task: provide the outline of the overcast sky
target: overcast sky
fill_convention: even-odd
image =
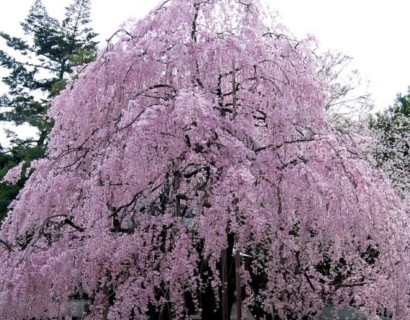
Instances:
[[[279,13],[282,21],[298,38],[308,34],[314,34],[324,49],[333,49],[345,53],[353,58],[353,67],[358,69],[365,83],[369,80],[369,91],[372,95],[377,110],[383,109],[392,104],[398,92],[406,93],[410,82],[410,29],[408,23],[410,8],[410,1],[406,0],[299,0],[267,0],[272,8],[276,9]],[[120,24],[130,17],[141,18],[157,5],[158,0],[93,0],[92,7],[92,27],[100,35],[98,40],[103,41],[115,32]],[[25,18],[34,0],[2,0],[0,14],[0,30],[13,34],[19,34],[20,30],[19,22]],[[59,18],[63,17],[65,7],[71,0],[43,0],[50,15]]]

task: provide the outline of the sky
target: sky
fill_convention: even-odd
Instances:
[[[410,1],[404,0],[294,0],[266,0],[272,9],[278,12],[280,21],[285,25],[299,38],[308,34],[313,35],[317,38],[322,49],[329,49],[342,52],[353,58],[352,67],[358,70],[365,85],[372,97],[375,110],[383,110],[393,103],[398,92],[406,93],[410,82],[410,29],[408,25],[408,14],[410,10]],[[103,42],[111,36],[127,18],[141,18],[158,4],[160,0],[92,0],[92,26],[99,35],[98,40]],[[34,0],[0,0],[1,5],[0,16],[0,30],[17,35],[21,32],[19,23],[25,18]],[[62,18],[64,14],[64,7],[69,4],[72,0],[42,0],[51,16],[58,18]],[[0,123],[0,132],[4,125]]]

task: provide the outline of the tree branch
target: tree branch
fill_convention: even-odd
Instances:
[[[13,249],[11,245],[11,244],[6,241],[0,239],[0,244],[1,244],[10,252],[14,251],[13,250]]]

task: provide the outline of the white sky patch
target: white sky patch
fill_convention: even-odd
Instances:
[[[381,110],[392,104],[398,92],[406,93],[410,82],[410,49],[408,19],[408,15],[410,11],[410,1],[400,0],[380,1],[376,0],[348,0],[340,1],[318,0],[266,0],[272,8],[278,11],[282,21],[296,36],[301,37],[307,34],[313,34],[320,42],[322,49],[332,49],[343,52],[353,58],[352,66],[359,71],[365,83],[369,83],[369,89],[375,104],[375,110]],[[141,18],[157,5],[161,0],[144,1],[140,0],[117,0],[113,1],[93,0],[92,5],[92,26],[99,35],[97,40],[103,42],[111,36],[127,18]],[[27,15],[33,0],[4,1],[0,15],[0,30],[4,31],[13,35],[21,35],[20,23]],[[50,15],[62,19],[64,15],[64,8],[72,1],[68,0],[42,0]],[[0,93],[5,90],[0,83]],[[0,132],[4,125],[0,122]]]
[[[272,7],[276,8],[282,17],[284,24],[288,26],[291,31],[300,36],[308,33],[314,35],[324,47],[337,50],[347,54],[353,58],[353,67],[358,69],[365,83],[369,80],[369,89],[375,103],[375,110],[381,110],[392,104],[398,92],[406,93],[410,82],[410,49],[408,19],[408,14],[410,10],[410,2],[401,0],[382,1],[366,0],[346,0],[342,1],[314,0],[305,1],[299,0],[275,0],[270,2]]]

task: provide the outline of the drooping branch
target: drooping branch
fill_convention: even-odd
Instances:
[[[11,244],[6,241],[5,241],[1,239],[0,240],[0,244],[2,244],[9,252],[13,251],[13,248]]]
[[[235,119],[237,114],[237,98],[236,94],[237,90],[236,76],[236,72],[235,59],[233,59],[232,64],[232,95],[233,93],[232,101],[233,115],[233,119]]]
[[[80,232],[84,232],[85,230],[84,228],[77,225],[73,223],[71,219],[67,218],[61,223],[64,224],[68,225],[70,226],[76,230]]]
[[[199,14],[200,5],[201,4],[198,3],[194,4],[195,13],[192,21],[192,25],[191,38],[194,42],[197,42],[197,22]]]
[[[307,138],[305,139],[297,139],[289,141],[285,141],[277,145],[271,144],[261,147],[258,148],[253,151],[256,153],[258,153],[266,150],[269,149],[272,151],[276,151],[276,150],[281,148],[286,145],[290,144],[294,144],[310,142],[318,140],[318,138]]]

